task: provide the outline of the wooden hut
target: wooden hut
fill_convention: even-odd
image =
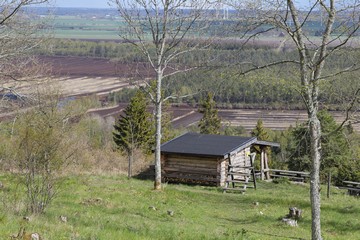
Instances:
[[[234,166],[245,169],[252,165],[250,161],[250,149],[252,145],[256,145],[258,141],[256,137],[245,137],[217,135],[209,135],[194,133],[187,133],[165,143],[161,146],[162,162],[162,174],[164,181],[179,182],[186,182],[210,185],[224,186],[228,178],[228,169],[229,163]],[[278,144],[274,144],[261,141],[260,146],[278,146]],[[262,164],[263,168],[263,172],[266,172],[265,165]],[[267,158],[263,157],[262,160]]]

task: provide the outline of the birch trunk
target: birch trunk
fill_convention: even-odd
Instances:
[[[162,104],[161,89],[162,77],[161,73],[158,73],[156,92],[155,111],[156,136],[155,137],[155,174],[154,189],[156,190],[160,190],[161,188],[161,178],[162,180],[161,171],[161,130],[162,108]]]
[[[317,108],[309,116],[310,124],[309,128],[310,132],[311,150],[311,155],[312,165],[310,187],[310,195],[312,215],[312,240],[322,240],[321,233],[321,222],[320,215],[321,209],[320,186],[320,177],[321,148],[321,144],[320,140],[321,138],[321,127],[320,122],[317,116]]]

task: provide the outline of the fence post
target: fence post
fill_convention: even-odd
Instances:
[[[331,178],[331,172],[330,170],[328,174],[328,178],[327,181],[328,179],[327,184],[327,198],[330,198],[330,192]]]

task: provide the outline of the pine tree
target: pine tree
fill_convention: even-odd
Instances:
[[[337,183],[341,183],[342,180],[358,180],[353,172],[356,172],[352,159],[351,150],[348,140],[343,129],[337,130],[339,126],[331,115],[325,110],[318,111],[318,117],[321,123],[322,133],[321,143],[322,147],[321,151],[322,157],[320,168],[320,174],[323,179],[329,171],[333,172],[334,170],[337,174],[333,180]],[[310,150],[310,136],[307,127],[308,122],[297,126],[291,131],[294,143],[292,147],[292,154],[290,157],[288,165],[290,170],[305,171],[311,170]]]
[[[215,102],[211,93],[208,93],[206,99],[205,99],[200,106],[199,112],[203,114],[203,116],[199,123],[200,133],[205,134],[220,134],[221,122],[221,120],[219,116],[218,117],[218,112],[215,108]]]
[[[258,140],[263,141],[270,141],[270,137],[267,129],[264,127],[262,119],[258,119],[257,123],[255,127],[251,132],[251,135],[255,137],[257,137]],[[259,161],[255,161],[258,163],[260,160],[261,149],[260,147],[255,145],[254,147],[253,145],[253,150],[255,150],[257,154],[256,157]],[[269,165],[271,162],[271,148],[269,147],[262,147],[265,149],[263,149],[266,153],[268,155],[268,159]]]
[[[133,158],[134,150],[141,148],[144,152],[148,152],[151,148],[151,139],[153,134],[151,118],[151,114],[147,110],[147,103],[146,99],[144,95],[141,91],[138,91],[124,111],[123,115],[119,117],[119,118],[114,126],[115,130],[113,133],[113,138],[118,147],[127,154],[129,166],[128,171],[128,177],[132,177],[132,170]]]
[[[257,124],[253,130],[252,129],[252,133],[251,131],[252,136],[256,136],[258,140],[265,141],[269,141],[270,139],[268,132],[264,127],[262,119],[259,119],[257,122]]]

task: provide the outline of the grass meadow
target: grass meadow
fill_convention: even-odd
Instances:
[[[25,227],[26,232],[37,232],[45,239],[72,239],[76,240],[115,239],[310,239],[311,229],[311,215],[308,184],[300,185],[285,182],[279,184],[264,182],[259,182],[257,190],[249,189],[245,194],[223,193],[216,187],[193,186],[170,184],[165,184],[163,191],[153,191],[153,181],[133,179],[128,179],[124,176],[96,175],[84,175],[68,176],[63,178],[59,193],[43,215],[35,216],[29,216],[30,221],[25,221],[22,217],[27,216],[22,206],[21,195],[23,191],[13,176],[9,175],[1,175],[0,180],[4,186],[0,191],[0,239],[9,239],[10,235],[18,233],[20,227]],[[330,199],[322,196],[322,230],[324,239],[360,239],[360,198],[349,196],[343,191],[334,188]],[[303,209],[303,217],[298,223],[298,227],[290,227],[281,222],[281,218],[287,214],[289,207],[295,207]],[[67,222],[60,221],[59,215],[67,216]],[[167,211],[173,211],[173,216],[169,215]]]

